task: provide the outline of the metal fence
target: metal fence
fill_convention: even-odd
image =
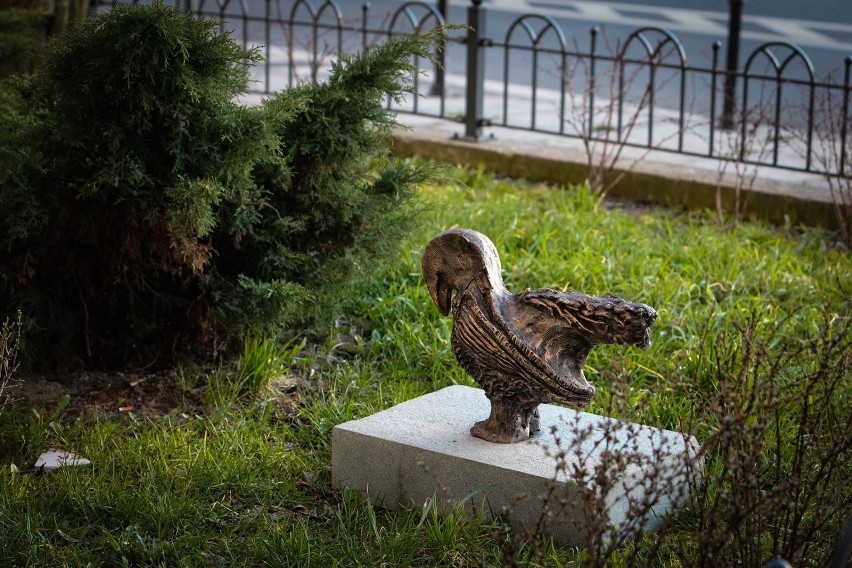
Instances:
[[[537,14],[522,15],[495,29],[481,0],[467,2],[464,21],[448,22],[446,0],[431,3],[418,1],[388,3],[386,8],[339,0],[175,0],[171,3],[189,12],[217,19],[243,47],[260,49],[266,60],[253,70],[252,92],[268,94],[306,80],[322,80],[336,54],[366,50],[391,36],[426,30],[446,23],[463,25],[450,31],[451,42],[435,56],[445,64],[439,68],[424,60],[414,62],[423,72],[414,78],[417,95],[394,110],[458,121],[464,138],[477,141],[488,126],[534,131],[581,139],[589,151],[606,146],[628,146],[820,174],[836,179],[852,177],[852,155],[850,103],[852,57],[845,57],[836,73],[818,79],[807,52],[787,42],[767,42],[751,52],[740,69],[731,71],[720,65],[720,42],[710,45],[706,64],[692,65],[678,36],[660,27],[643,27],[622,38],[610,38],[596,26],[583,38],[569,38],[553,17]],[[94,10],[132,1],[95,0]]]

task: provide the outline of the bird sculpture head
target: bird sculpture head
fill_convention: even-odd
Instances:
[[[502,280],[500,259],[494,245],[485,235],[469,229],[453,229],[440,234],[428,243],[421,262],[424,278],[432,298],[442,314],[453,316],[452,347],[459,364],[480,384],[491,402],[491,413],[488,419],[475,424],[471,430],[473,435],[490,441],[506,443],[521,441],[540,429],[537,407],[544,402],[553,402],[582,408],[589,403],[596,391],[584,377],[583,368],[592,346],[602,343],[647,346],[650,342],[650,327],[658,314],[650,307],[611,295],[598,296],[547,289],[527,290],[516,295],[506,289]]]

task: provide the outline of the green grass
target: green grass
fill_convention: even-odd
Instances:
[[[298,342],[294,339],[282,344],[267,338],[247,337],[244,342],[243,351],[239,359],[237,372],[221,372],[211,375],[208,380],[206,394],[208,402],[213,406],[226,406],[234,402],[242,402],[264,396],[269,389],[273,380],[285,374],[297,359],[299,353],[305,345],[304,341]]]
[[[587,364],[587,376],[599,390],[590,412],[610,412],[659,427],[678,428],[686,416],[699,439],[709,439],[719,426],[710,408],[742,363],[747,345],[739,329],[755,324],[754,343],[766,347],[766,361],[793,344],[823,345],[850,315],[852,261],[848,252],[829,246],[827,235],[748,224],[718,226],[712,213],[684,213],[655,209],[613,209],[586,188],[557,189],[492,178],[480,171],[459,170],[447,184],[423,189],[430,208],[394,263],[371,269],[372,280],[362,285],[346,307],[347,334],[356,337],[345,357],[328,362],[335,342],[333,329],[327,344],[299,350],[294,342],[283,346],[249,339],[237,369],[209,372],[206,405],[194,417],[177,410],[153,421],[126,415],[74,420],[62,409],[35,410],[7,407],[0,416],[0,558],[9,565],[296,566],[462,566],[502,564],[503,527],[485,516],[437,515],[431,504],[398,513],[376,509],[356,493],[334,491],[330,484],[331,428],[449,384],[474,384],[456,365],[448,342],[452,323],[434,308],[420,276],[419,257],[430,237],[452,226],[471,227],[491,237],[502,257],[505,282],[511,291],[544,286],[600,294],[609,292],[654,306],[659,312],[652,346],[644,350],[612,346],[596,346]],[[67,468],[49,476],[14,472],[10,464],[29,464],[44,448],[56,446],[74,451],[93,461],[92,468]],[[700,513],[688,507],[673,529],[684,545],[663,545],[656,564],[686,567],[682,551],[694,545]],[[550,566],[590,561],[588,552],[560,549],[546,540],[537,551],[530,546],[520,549],[521,561]],[[299,372],[304,379],[294,405],[277,404],[267,388],[276,375]],[[776,379],[787,386],[820,366],[817,357],[805,349],[798,358],[785,358]],[[835,421],[849,416],[849,377],[831,393]],[[711,492],[726,488],[724,463],[711,455],[707,467]],[[796,421],[784,413],[778,435],[795,445]],[[830,521],[813,555],[824,554],[839,529]],[[763,366],[737,384],[755,383],[772,372]],[[769,541],[758,553],[765,560],[773,545]],[[823,326],[824,314],[837,315],[829,328]],[[839,495],[839,507],[851,495],[846,488]],[[652,536],[625,549],[640,549]],[[852,475],[848,465],[834,475]]]

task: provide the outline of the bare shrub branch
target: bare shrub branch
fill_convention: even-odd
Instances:
[[[708,361],[700,377],[672,377],[667,381],[692,399],[691,411],[681,418],[685,452],[675,467],[665,462],[673,447],[655,443],[650,458],[637,451],[643,427],[625,421],[613,421],[601,431],[573,424],[571,441],[557,439],[555,481],[545,496],[541,518],[501,542],[505,557],[517,559],[521,550],[537,552],[548,528],[569,508],[579,511],[582,552],[577,561],[583,566],[642,566],[661,561],[661,555],[679,559],[683,566],[735,565],[762,566],[773,558],[783,558],[798,566],[827,566],[852,507],[852,412],[848,409],[852,388],[852,319],[826,310],[819,330],[803,329],[794,311],[781,324],[768,328],[757,314],[723,332],[703,336],[698,347]],[[628,415],[625,377],[618,374],[603,414]],[[623,495],[624,523],[615,527],[609,520],[618,501],[612,495]],[[568,497],[555,482],[566,478],[576,483],[579,499]],[[670,514],[659,513],[665,499],[682,506]],[[688,432],[703,440],[699,448],[688,445]],[[598,462],[588,459],[592,451],[606,457]],[[647,532],[649,519],[655,520],[653,532]]]
[[[20,380],[13,377],[19,365],[17,358],[20,341],[22,322],[22,313],[18,311],[16,320],[12,321],[7,317],[0,329],[0,413],[3,407],[12,400],[9,391],[20,385]]]

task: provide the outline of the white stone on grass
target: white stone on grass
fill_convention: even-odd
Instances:
[[[464,386],[453,386],[408,401],[381,412],[336,426],[333,430],[332,482],[335,487],[356,489],[365,493],[372,503],[391,509],[422,506],[433,496],[441,508],[463,501],[466,509],[505,513],[517,530],[533,528],[541,518],[546,518],[544,533],[553,534],[560,543],[569,547],[583,543],[582,530],[589,530],[596,498],[605,518],[598,517],[593,525],[618,537],[657,527],[660,518],[685,498],[690,484],[700,480],[701,464],[695,439],[677,432],[639,425],[552,405],[540,405],[542,432],[529,440],[513,444],[496,444],[471,436],[469,427],[488,416],[490,405],[482,390]]]
[[[37,459],[34,468],[43,471],[54,471],[65,466],[76,466],[91,465],[91,461],[74,453],[62,450],[52,448],[43,452]]]

